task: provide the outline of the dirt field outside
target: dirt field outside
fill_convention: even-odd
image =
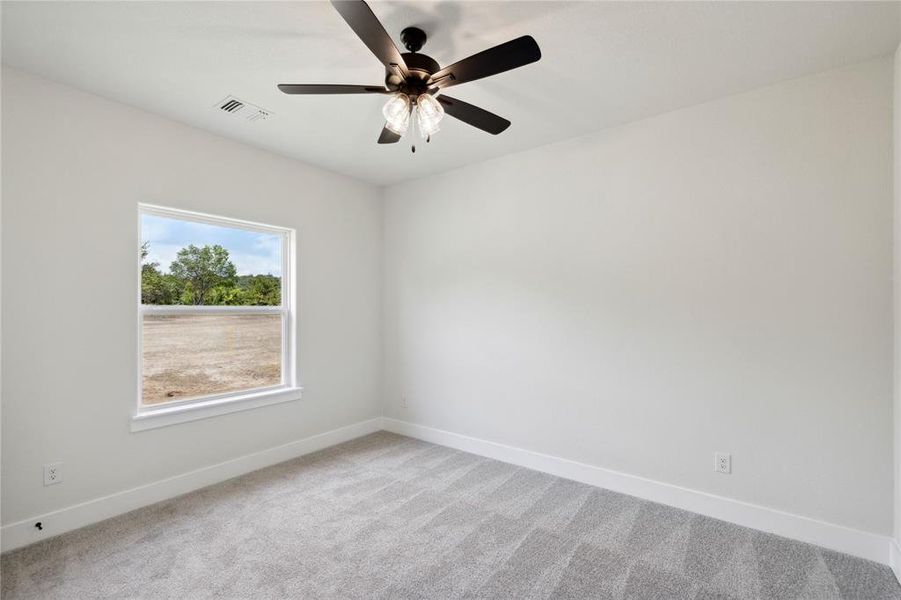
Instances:
[[[145,315],[143,323],[143,403],[150,405],[203,396],[277,385],[281,382],[281,315],[179,315],[175,316]]]

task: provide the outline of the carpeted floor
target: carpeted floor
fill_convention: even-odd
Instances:
[[[884,566],[660,505],[434,445],[383,432],[164,502],[2,556],[2,598],[87,598],[429,598],[603,598],[724,600],[760,598],[880,600],[901,598],[901,589]]]

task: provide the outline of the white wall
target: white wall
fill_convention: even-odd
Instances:
[[[894,476],[895,485],[894,508],[895,539],[901,551],[901,44],[894,54],[894,106],[893,110],[894,136],[894,268],[894,416],[895,467]],[[901,577],[901,564],[898,564],[896,573]]]
[[[584,462],[885,535],[892,531],[892,292],[892,61],[886,58],[769,87],[387,189],[384,222],[385,416]],[[713,473],[714,451],[732,452],[734,473],[728,476]]]
[[[16,71],[4,69],[2,96],[3,339],[2,520],[5,524],[199,468],[379,415],[381,213],[378,189]],[[139,433],[129,432],[136,390],[136,205],[141,201],[297,228],[298,236],[299,379],[306,391],[303,400]],[[64,461],[64,483],[50,487],[42,486],[42,463]]]
[[[887,58],[766,88],[384,190],[384,220],[374,188],[13,70],[3,69],[3,322],[2,520],[5,524],[376,416],[380,376],[380,267],[384,267],[384,410],[387,415],[740,499],[880,534],[892,530],[892,396],[891,60]],[[297,227],[299,235],[299,371],[306,397],[296,402],[145,432],[128,432],[136,384],[135,357],[134,255],[116,249],[136,247],[135,204],[148,202]],[[64,460],[66,483],[43,488],[41,464]],[[714,450],[733,452],[735,473],[727,477],[711,472]]]

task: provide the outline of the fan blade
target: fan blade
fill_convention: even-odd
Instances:
[[[386,124],[382,129],[382,135],[379,136],[379,144],[395,144],[400,141],[400,136],[395,133],[389,129]]]
[[[443,88],[475,80],[507,71],[538,61],[541,57],[541,52],[535,40],[530,36],[523,36],[473,55],[438,71],[431,76],[429,85]]]
[[[370,50],[388,69],[393,71],[402,78],[406,78],[408,74],[405,62],[393,41],[365,1],[361,0],[331,0],[333,6],[357,35]]]
[[[344,85],[318,84],[279,84],[278,89],[287,94],[366,94],[370,93],[387,94],[391,92],[382,86]]]
[[[436,98],[443,106],[446,114],[456,118],[466,123],[491,134],[496,135],[504,131],[511,125],[510,121],[481,108],[451,97],[445,95],[441,95]]]
[[[402,137],[389,129],[385,126],[382,131],[378,139],[378,144],[386,144],[397,143]]]

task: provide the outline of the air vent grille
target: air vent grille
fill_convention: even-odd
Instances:
[[[244,107],[244,103],[241,102],[235,99],[230,99],[220,106],[221,109],[227,112],[234,112]]]
[[[274,116],[272,112],[257,106],[243,101],[230,95],[216,104],[218,110],[240,118],[245,121],[252,122],[267,120]]]

